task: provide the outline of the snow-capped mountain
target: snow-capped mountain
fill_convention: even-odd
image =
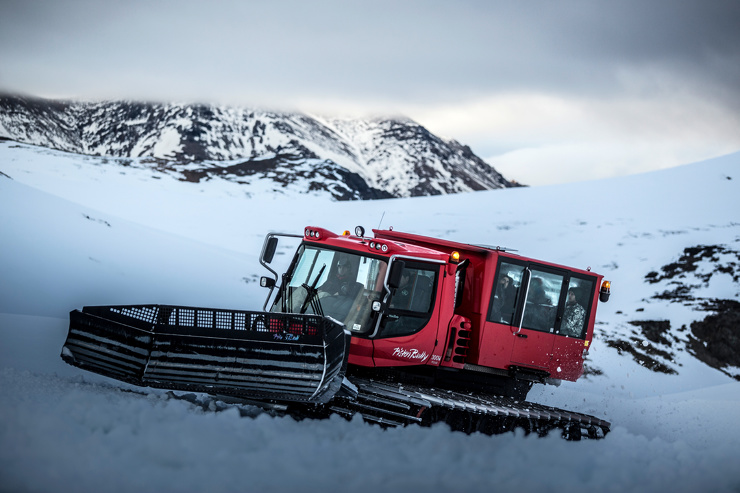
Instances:
[[[246,177],[270,179],[278,188],[301,181],[307,191],[326,190],[336,200],[367,199],[435,195],[513,187],[517,184],[509,181],[465,146],[453,140],[444,140],[413,121],[403,118],[352,119],[324,118],[298,113],[277,112],[238,107],[130,102],[86,102],[54,101],[3,95],[0,99],[0,137],[74,153],[115,158],[143,159],[151,166],[181,172],[181,179],[199,182],[216,176],[239,183]]]

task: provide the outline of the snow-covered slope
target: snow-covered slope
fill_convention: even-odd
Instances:
[[[715,315],[718,301],[740,302],[736,260],[740,247],[740,154],[660,172],[596,182],[443,196],[336,203],[326,196],[291,195],[287,202],[267,195],[235,193],[233,183],[214,181],[196,188],[166,174],[152,181],[150,169],[107,167],[104,163],[5,142],[0,147],[0,323],[0,489],[10,491],[251,491],[333,491],[338,487],[360,491],[404,491],[431,488],[472,491],[500,488],[521,491],[737,491],[740,481],[735,451],[740,435],[736,419],[740,393],[737,368],[710,346],[717,345],[696,322]],[[308,223],[339,231],[360,224],[375,228],[381,219],[385,227],[476,243],[512,247],[529,256],[592,269],[612,280],[612,299],[599,307],[597,331],[585,379],[557,387],[535,386],[529,397],[533,401],[597,415],[613,422],[613,431],[602,441],[576,443],[516,434],[489,436],[452,433],[443,425],[384,431],[356,420],[303,421],[272,418],[247,406],[219,412],[219,402],[203,398],[201,406],[169,398],[161,391],[121,392],[125,385],[66,366],[58,356],[67,330],[67,311],[89,304],[124,303],[169,303],[260,309],[264,294],[255,281],[262,272],[256,259],[265,233],[271,231],[300,232]],[[286,244],[279,253],[287,260],[291,247]]]
[[[411,120],[398,118],[328,120],[299,113],[278,112],[239,107],[125,102],[86,102],[53,101],[0,95],[0,137],[79,154],[119,158],[148,158],[137,161],[150,167],[182,172],[181,178],[198,182],[216,177],[240,183],[247,177],[270,178],[278,187],[302,179],[306,184],[303,191],[328,190],[338,200],[434,195],[509,187],[513,185],[466,147],[455,141],[445,141]]]

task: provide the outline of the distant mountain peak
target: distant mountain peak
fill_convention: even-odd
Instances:
[[[469,147],[452,140],[443,140],[412,120],[403,116],[362,118],[321,117],[295,112],[283,112],[217,105],[118,101],[98,102],[58,101],[12,96],[0,96],[0,137],[75,153],[98,156],[134,158],[151,158],[177,164],[203,163],[202,169],[190,170],[184,180],[206,179],[214,173],[223,178],[236,180],[238,176],[259,174],[278,183],[294,182],[298,173],[305,180],[310,190],[324,189],[338,200],[364,199],[434,195],[513,187],[519,184],[507,180],[491,166],[475,155]],[[228,162],[225,166],[208,164]]]

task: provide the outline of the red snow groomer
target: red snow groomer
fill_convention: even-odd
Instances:
[[[543,434],[558,427],[566,438],[604,437],[611,424],[595,417],[524,401],[533,383],[555,384],[579,379],[592,341],[597,303],[609,300],[610,283],[592,272],[527,258],[500,248],[467,244],[389,230],[374,230],[371,238],[361,228],[339,235],[318,227],[307,227],[302,236],[271,233],[266,236],[260,261],[274,276],[261,278],[261,285],[271,289],[262,312],[159,305],[97,306],[71,312],[69,334],[61,355],[67,363],[137,385],[231,396],[282,413],[307,417],[361,414],[364,419],[388,426],[444,421],[462,432],[501,433],[518,427]],[[280,276],[270,267],[280,236],[302,239],[287,271]]]

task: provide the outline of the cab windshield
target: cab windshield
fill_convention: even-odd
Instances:
[[[372,303],[383,299],[383,284],[387,268],[387,261],[350,252],[338,251],[305,244],[299,247],[292,271],[288,273],[288,280],[283,287],[271,310],[273,312],[323,314],[344,323],[346,327],[354,332],[367,332],[373,327],[375,319],[372,309]]]

